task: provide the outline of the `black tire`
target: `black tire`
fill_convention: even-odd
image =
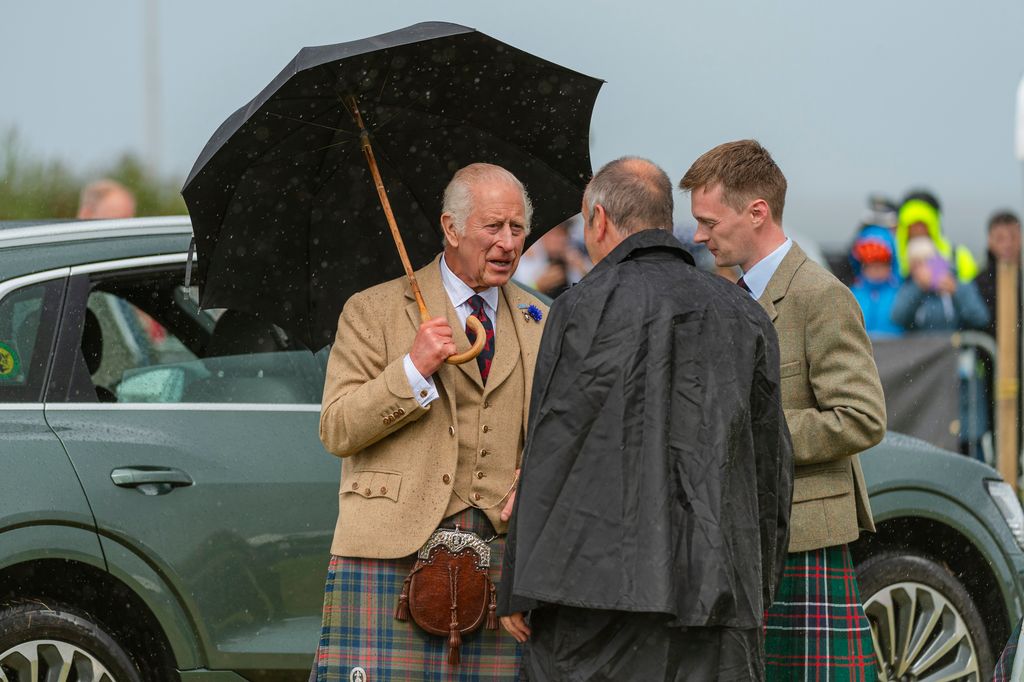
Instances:
[[[67,682],[142,682],[140,672],[125,649],[88,615],[73,608],[51,602],[22,601],[0,606],[0,670],[13,682],[38,682],[46,679],[49,668],[69,659],[73,661],[72,672]],[[32,679],[27,671],[27,660],[33,656],[40,660],[37,679]]]
[[[897,655],[903,646],[902,636],[890,637],[885,632],[884,620],[887,612],[914,619],[913,623],[925,625],[928,614],[938,612],[941,616],[932,635],[924,638],[916,656],[910,656],[911,662],[921,663],[929,643],[942,636],[952,636],[960,626],[966,631],[963,636],[956,636],[957,645],[946,655],[933,661],[925,671],[919,671],[922,677],[927,673],[954,663],[965,673],[954,679],[975,682],[991,679],[994,662],[992,651],[981,616],[970,595],[956,577],[940,563],[925,555],[903,552],[884,552],[867,558],[857,568],[860,594],[876,637],[876,652],[886,668],[879,671],[881,680],[900,679],[893,671],[895,667],[906,665]]]

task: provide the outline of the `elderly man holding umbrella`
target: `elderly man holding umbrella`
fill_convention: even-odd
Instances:
[[[444,253],[416,273],[426,304],[441,315],[421,324],[409,283],[402,277],[352,296],[342,312],[328,366],[319,433],[327,450],[343,458],[339,516],[328,575],[323,630],[317,661],[317,680],[347,679],[353,669],[362,668],[369,679],[431,679],[450,670],[448,641],[394,618],[396,604],[406,597],[402,584],[414,567],[413,555],[441,528],[467,530],[490,546],[491,579],[497,582],[509,504],[513,498],[534,363],[542,331],[543,303],[509,282],[519,260],[529,228],[531,203],[517,178],[497,165],[475,164],[458,171],[447,189],[441,221],[445,240]],[[459,673],[466,679],[515,679],[518,668],[517,643],[509,636],[485,628],[466,637]],[[482,322],[488,338],[478,360],[453,367],[444,360],[467,343],[466,321],[472,314]]]

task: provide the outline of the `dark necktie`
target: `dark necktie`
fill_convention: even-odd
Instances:
[[[468,299],[471,307],[471,315],[475,317],[482,323],[486,336],[486,340],[482,350],[477,357],[477,362],[483,383],[486,384],[495,350],[495,336],[492,323],[487,315],[483,298],[477,294]],[[471,345],[476,339],[476,334],[471,331],[467,324],[466,333]]]
[[[750,293],[751,291],[749,287],[746,283],[743,277],[741,276],[737,282],[735,283],[747,292]]]

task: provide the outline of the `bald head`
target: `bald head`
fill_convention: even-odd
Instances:
[[[135,216],[136,204],[134,196],[124,185],[113,180],[104,179],[87,184],[81,192],[77,217],[83,219],[105,219],[128,218]]]
[[[588,221],[596,205],[602,206],[609,221],[621,234],[626,235],[642,230],[654,228],[671,231],[673,222],[673,205],[672,184],[665,172],[651,161],[638,157],[622,157],[603,166],[594,176],[588,185],[584,195],[584,219]]]

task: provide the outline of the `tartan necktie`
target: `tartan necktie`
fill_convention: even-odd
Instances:
[[[476,358],[482,380],[485,386],[495,351],[495,336],[492,323],[487,315],[483,298],[478,295],[474,295],[469,300],[471,315],[475,317],[482,323],[486,336],[486,340],[482,350]],[[467,337],[471,344],[476,341],[476,334],[471,331],[467,325],[466,331]]]
[[[746,283],[743,277],[741,276],[737,282],[735,283],[747,292],[750,293],[751,291],[749,287]]]

